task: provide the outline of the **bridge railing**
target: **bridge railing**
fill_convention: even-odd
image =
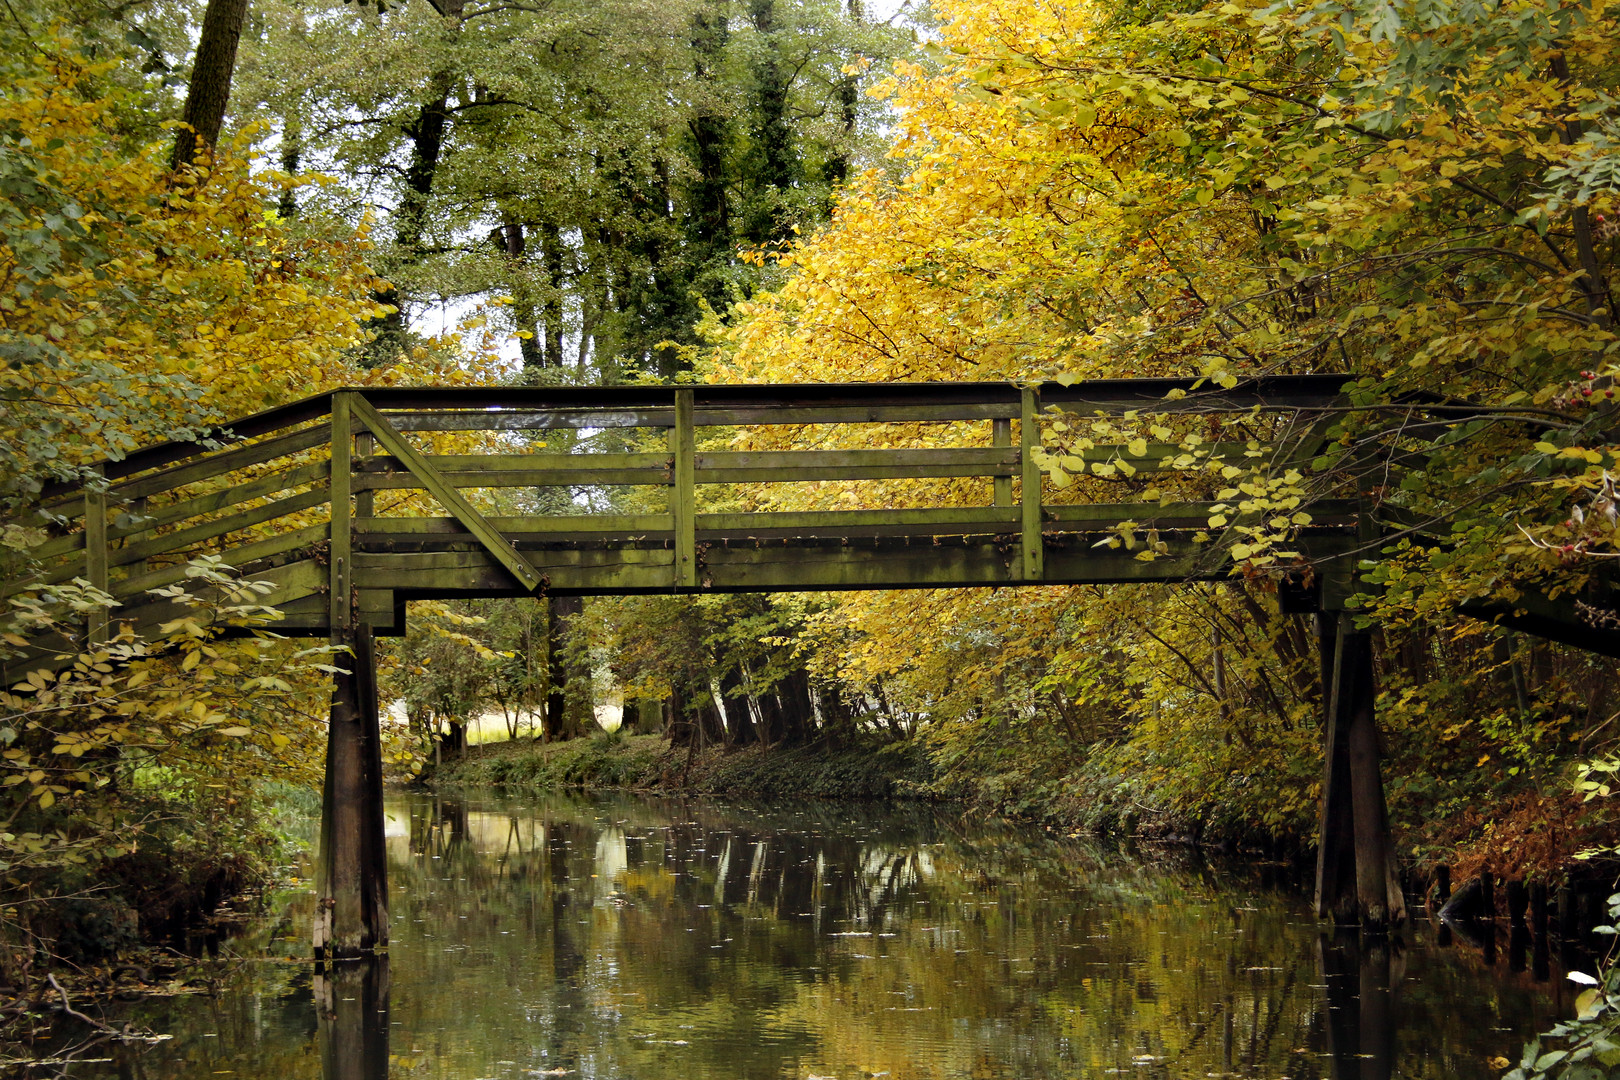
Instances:
[[[108,592],[143,624],[164,614],[147,593],[185,579],[187,559],[206,552],[278,585],[275,596],[308,632],[323,632],[351,617],[347,605],[369,554],[473,549],[503,566],[529,592],[546,587],[546,570],[530,556],[537,550],[609,544],[650,552],[636,580],[676,589],[704,588],[701,546],[746,541],[934,540],[969,535],[1001,537],[1011,551],[1006,581],[1040,582],[1051,535],[1096,533],[1125,518],[1166,530],[1203,528],[1211,511],[1208,503],[1054,503],[1047,500],[1033,450],[1041,443],[1041,418],[1052,410],[1116,416],[1128,412],[1228,414],[1262,409],[1309,415],[1339,401],[1341,376],[1263,378],[1225,390],[1182,380],[1153,379],[1028,386],[978,383],[562,388],[359,388],[331,392],[232,423],[206,443],[165,444],[99,465],[104,483],[47,489],[32,524],[44,523],[53,535],[33,551],[31,566],[10,575],[4,592],[80,579]],[[697,490],[705,485],[982,479],[983,503],[798,511],[703,512]],[[499,513],[502,489],[606,487],[662,488],[636,513]],[[606,453],[560,452],[506,436],[548,430],[598,431],[640,428],[639,449]],[[837,429],[850,425],[920,425],[936,434],[915,441],[958,443],[878,449],[838,447]],[[736,431],[786,425],[816,430],[811,449],[735,449]],[[1178,446],[1136,447],[1135,469],[1147,473],[1177,468]],[[1246,443],[1208,445],[1205,461],[1244,457]],[[480,432],[483,443],[446,454],[437,443]],[[378,492],[414,493],[405,504],[377,512]],[[1079,454],[1086,461],[1108,461],[1126,448],[1097,446]]]

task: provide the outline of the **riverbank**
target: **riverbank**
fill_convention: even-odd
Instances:
[[[701,751],[672,748],[660,735],[602,735],[551,744],[522,740],[471,746],[455,761],[445,763],[423,779],[434,787],[466,787],[537,791],[616,789],[635,791],[761,797],[848,799],[927,798],[934,774],[922,749],[910,744],[830,750],[825,747],[713,749]]]
[[[905,799],[957,803],[973,811],[1041,825],[1060,832],[1179,843],[1286,858],[1309,857],[1314,831],[1291,822],[1279,827],[1248,821],[1235,803],[1222,813],[1199,817],[1166,808],[1150,782],[1095,761],[1067,764],[1046,757],[1038,770],[1025,760],[1006,773],[975,765],[943,771],[925,744],[916,741],[844,748],[673,748],[660,736],[601,735],[552,745],[524,740],[477,745],[422,780],[441,789],[503,789],[511,791],[616,790],[758,798]],[[1488,817],[1473,803],[1443,814],[1419,814],[1420,802],[1405,798],[1407,785],[1393,783],[1391,815],[1413,883],[1428,881],[1435,867],[1447,864],[1459,882],[1489,870],[1499,878],[1556,881],[1569,876],[1590,880],[1613,875],[1609,860],[1580,860],[1576,853],[1613,844],[1613,824],[1603,804],[1583,803],[1573,791],[1524,792],[1502,798]]]
[[[759,798],[809,798],[839,800],[901,799],[962,805],[972,811],[1073,833],[1212,843],[1231,849],[1242,847],[1271,850],[1277,846],[1244,832],[1215,833],[1173,814],[1148,812],[1125,792],[1103,789],[1083,778],[1052,770],[1050,775],[1022,771],[942,774],[924,742],[878,743],[834,749],[819,745],[785,748],[674,748],[660,735],[598,735],[589,738],[549,744],[526,740],[496,742],[468,747],[462,756],[421,777],[423,784],[440,789],[498,789],[541,793],[569,790],[611,790]]]

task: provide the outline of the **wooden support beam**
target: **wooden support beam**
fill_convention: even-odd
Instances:
[[[330,469],[328,487],[330,508],[329,567],[329,621],[333,644],[343,646],[350,643],[348,631],[352,624],[351,590],[352,552],[352,408],[355,395],[349,391],[333,394],[330,437]]]
[[[355,459],[353,463],[354,471],[363,473],[373,461],[376,449],[376,437],[368,430],[363,430],[355,434]],[[354,484],[355,494],[355,517],[360,518],[371,518],[374,514],[375,498],[373,490],[360,484]]]
[[[993,504],[997,506],[1011,506],[1013,502],[1013,491],[1012,478],[1010,474],[1005,475],[997,474],[993,482]],[[997,418],[992,421],[992,444],[994,448],[1011,448],[1011,420],[1007,418]]]
[[[104,593],[110,592],[107,499],[106,491],[86,488],[84,517],[86,578],[93,587]],[[104,608],[96,608],[88,617],[87,635],[88,643],[93,647],[106,643],[108,636],[108,611]]]
[[[1042,536],[1042,511],[1041,506],[1042,472],[1034,460],[1033,450],[1040,445],[1038,417],[1039,403],[1037,390],[1031,386],[1022,389],[1020,429],[1021,579],[1027,582],[1040,582],[1044,575],[1044,544]]]
[[[390,921],[388,908],[383,769],[381,749],[380,714],[374,636],[371,626],[357,625],[355,633],[355,674],[360,711],[357,718],[361,726],[364,788],[362,793],[361,892],[364,930],[376,948],[386,947],[390,937]]]
[[[1351,800],[1348,731],[1338,699],[1339,618],[1336,612],[1316,617],[1324,716],[1323,732],[1324,766],[1319,822],[1315,896],[1316,915],[1342,925],[1352,925],[1359,921],[1355,892],[1354,829]]]
[[[673,458],[673,485],[671,493],[671,508],[673,515],[675,551],[673,584],[677,587],[692,588],[697,586],[698,576],[696,549],[696,499],[695,494],[696,472],[695,431],[693,412],[694,397],[691,388],[678,388],[675,394],[675,425],[671,433],[671,451]]]
[[[543,584],[541,576],[521,553],[459,494],[404,438],[389,422],[357,393],[347,402],[354,414],[371,432],[387,451],[402,462],[420,480],[425,488],[484,545],[487,550],[530,592],[538,591]],[[334,397],[334,419],[338,399]],[[334,473],[338,463],[334,457]]]
[[[1371,634],[1355,627],[1352,615],[1340,614],[1333,618],[1333,660],[1324,739],[1324,780],[1316,897],[1318,915],[1343,923],[1359,922],[1372,929],[1398,925],[1406,919],[1405,901],[1400,888],[1381,781],[1375,714],[1375,692]]]
[[[330,717],[317,872],[318,901],[313,930],[313,943],[317,958],[342,959],[357,957],[388,944],[380,746],[372,637],[369,627],[351,630],[351,654],[335,660],[344,669],[335,675]]]

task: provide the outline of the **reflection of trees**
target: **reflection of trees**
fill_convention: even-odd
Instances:
[[[1226,1075],[1383,1080],[1363,1063],[1394,1062],[1399,1047],[1364,1007],[1364,969],[1392,988],[1401,978],[1372,953],[1317,952],[1314,925],[1262,895],[1264,881],[1195,864],[1169,870],[1110,860],[1095,849],[1021,829],[958,820],[918,809],[781,806],[766,810],[695,801],[549,798],[534,804],[422,797],[411,797],[409,843],[392,848],[397,926],[390,1007],[396,1075],[450,1080],[574,1069],[579,1076],[769,1080],[788,1076],[880,1073],[912,1078]],[[1532,1030],[1524,999],[1497,994],[1488,1024],[1480,1022],[1476,976],[1428,956],[1426,978],[1401,990],[1401,1030],[1425,1045],[1399,1057],[1402,1077],[1485,1077],[1479,1032],[1495,1027]],[[1353,989],[1356,1030],[1344,1029],[1335,981]],[[274,1072],[291,1080],[319,1075],[304,1066]]]

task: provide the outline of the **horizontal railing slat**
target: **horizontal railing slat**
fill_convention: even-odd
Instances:
[[[197,544],[297,512],[326,504],[330,498],[327,489],[321,488],[279,500],[226,517],[113,550],[110,554],[109,565],[119,566],[182,550]]]
[[[648,534],[673,532],[673,516],[667,513],[656,514],[606,514],[527,516],[487,516],[486,520],[499,531],[517,536],[556,533]],[[382,536],[427,537],[442,535],[471,536],[456,518],[449,517],[367,517],[355,519],[356,542],[371,542]]]
[[[330,461],[317,463],[288,470],[172,505],[152,509],[141,515],[141,524],[108,529],[110,539],[139,535],[157,528],[204,514],[216,512],[230,506],[323,480],[330,475]]]
[[[274,437],[247,446],[223,452],[189,463],[114,485],[109,494],[111,499],[133,499],[178,489],[197,482],[327,444],[331,433],[327,427],[317,427]]]
[[[228,566],[239,568],[250,563],[302,548],[326,540],[329,525],[325,522],[230,549],[220,554]],[[140,594],[150,589],[160,588],[186,580],[187,564],[181,563],[112,582],[110,590],[115,597],[127,597]],[[117,620],[117,608],[111,617]]]

